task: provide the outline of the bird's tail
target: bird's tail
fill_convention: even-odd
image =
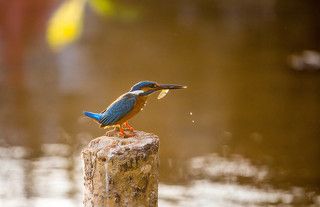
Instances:
[[[101,118],[101,114],[100,113],[96,113],[84,111],[83,114],[88,117],[93,119],[99,122],[100,118]]]

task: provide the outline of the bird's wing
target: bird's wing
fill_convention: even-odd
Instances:
[[[125,95],[121,97],[113,103],[104,111],[102,116],[100,120],[101,126],[102,127],[106,126],[113,125],[127,114],[133,109],[136,102],[136,96],[131,94],[125,94]]]

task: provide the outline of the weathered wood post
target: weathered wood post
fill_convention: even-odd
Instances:
[[[84,165],[84,184],[85,188],[84,195],[84,207],[116,207],[120,206],[131,207],[157,207],[158,203],[158,176],[159,156],[158,152],[159,148],[159,139],[156,135],[139,131],[135,131],[135,137],[123,138],[108,136],[99,137],[91,141],[87,147],[82,150],[82,158]]]

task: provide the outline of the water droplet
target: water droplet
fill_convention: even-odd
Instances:
[[[192,120],[192,124],[193,123],[196,121]]]
[[[193,115],[193,113],[191,112],[188,113],[191,115]]]

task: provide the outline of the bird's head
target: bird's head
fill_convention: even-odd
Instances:
[[[149,81],[142,81],[137,83],[131,88],[130,92],[139,91],[145,91],[140,95],[149,95],[157,91],[161,90],[170,89],[168,90],[175,89],[182,89],[187,88],[186,86],[171,84],[159,84],[155,82]]]

